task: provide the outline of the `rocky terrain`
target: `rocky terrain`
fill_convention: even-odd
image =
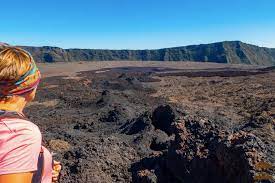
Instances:
[[[221,42],[209,44],[195,45],[171,48],[158,49],[154,50],[114,50],[92,49],[64,49],[56,47],[33,47],[21,46],[30,52],[34,57],[36,61],[43,62],[58,62],[63,61],[67,62],[78,61],[109,61],[116,60],[123,61],[121,60],[136,61],[185,61],[208,62],[239,64],[266,65],[275,65],[275,49],[260,47],[238,41],[224,41],[226,42]]]
[[[275,114],[275,68],[249,67],[240,66],[228,67],[222,65],[218,67],[199,65],[189,63],[189,66],[158,67],[145,65],[130,67],[114,67],[90,69],[74,74],[69,74],[63,71],[64,76],[56,71],[56,76],[51,71],[54,66],[40,65],[44,75],[50,77],[44,77],[38,91],[36,100],[29,105],[25,111],[29,118],[40,127],[44,138],[43,143],[52,151],[56,153],[55,158],[62,161],[63,169],[60,179],[60,183],[107,182],[144,182],[148,183],[161,182],[169,183],[186,182],[243,182],[274,182],[275,144],[274,118]]]

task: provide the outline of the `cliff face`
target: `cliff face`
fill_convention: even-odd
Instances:
[[[223,42],[208,44],[196,45],[180,47],[159,49],[155,50],[114,50],[92,49],[64,49],[56,47],[29,47],[23,46],[21,47],[29,51],[38,62],[58,62],[63,61],[67,62],[76,61],[107,61],[120,60],[153,61],[187,61],[208,62],[225,63],[242,64],[265,65],[275,65],[275,49],[261,47],[237,41],[232,41],[228,42]]]

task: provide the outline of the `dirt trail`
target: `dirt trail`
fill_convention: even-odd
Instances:
[[[275,74],[274,70],[242,66],[200,66],[190,63],[177,67],[172,63],[170,68],[168,63],[163,67],[158,66],[151,63],[151,67],[143,67],[144,64],[131,63],[131,67],[120,67],[116,64],[113,69],[110,62],[102,66],[96,65],[93,70],[87,65],[79,64],[83,68],[91,70],[72,75],[73,70],[70,65],[64,65],[65,71],[61,73],[55,74],[63,67],[55,65],[42,66],[42,71],[46,77],[42,81],[37,94],[37,99],[26,110],[27,115],[38,125],[43,133],[45,146],[58,153],[56,158],[61,160],[64,167],[61,183],[90,182],[219,182],[274,182],[275,144],[274,140]],[[52,72],[51,67],[57,69]],[[65,77],[59,75],[70,75]]]

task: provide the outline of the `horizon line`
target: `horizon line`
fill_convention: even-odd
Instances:
[[[15,46],[20,47],[43,47],[60,48],[65,50],[74,49],[78,49],[83,50],[87,49],[94,50],[157,50],[173,48],[185,47],[192,46],[206,45],[213,44],[228,42],[238,42],[263,48],[275,49],[275,47],[264,46],[260,46],[256,44],[251,43],[239,40],[223,40],[225,41],[220,41],[205,43],[192,44],[182,45],[166,47],[156,48],[139,48],[135,49],[129,48],[80,48],[74,47],[66,48],[57,46],[45,45],[40,45],[42,46],[36,45],[14,45]],[[9,45],[13,46],[13,45],[11,44],[5,43],[7,42],[1,42],[0,40],[0,43],[8,44]]]

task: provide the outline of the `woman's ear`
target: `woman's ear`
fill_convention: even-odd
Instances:
[[[29,92],[24,95],[25,99],[27,102],[31,102],[35,97],[36,91],[36,87],[35,89],[30,92]]]

